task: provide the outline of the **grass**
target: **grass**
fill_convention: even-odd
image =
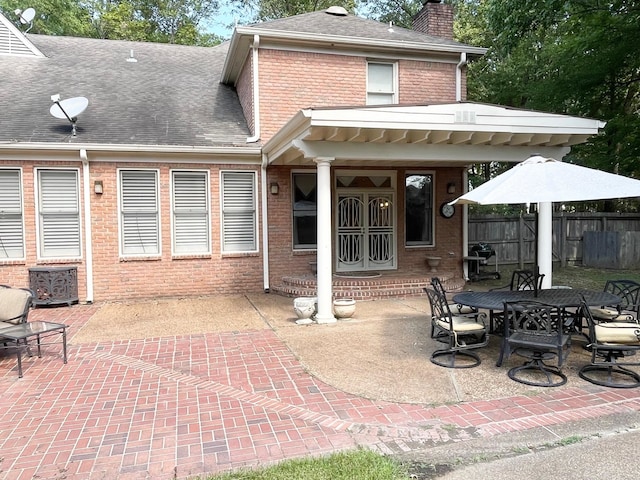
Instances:
[[[313,457],[290,460],[271,466],[257,469],[245,469],[207,477],[207,480],[344,480],[365,479],[388,480],[406,480],[410,478],[406,469],[399,463],[389,458],[365,449],[352,450],[354,451],[341,452],[322,457]]]
[[[640,282],[640,271],[636,270],[618,270],[598,269],[579,266],[575,266],[559,267],[554,264],[552,281],[553,285],[565,285],[574,288],[578,288],[596,290],[602,290],[607,280],[614,279],[630,279]],[[517,265],[503,265],[498,267],[502,278],[498,280],[492,279],[484,280],[468,284],[467,288],[473,289],[473,285],[480,287],[493,288],[506,285],[509,283],[512,271],[519,268]],[[524,269],[532,269],[533,265],[524,265]]]

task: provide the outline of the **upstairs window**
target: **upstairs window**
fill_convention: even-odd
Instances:
[[[173,229],[173,253],[178,255],[199,254],[210,254],[209,188],[209,177],[207,171],[172,171]]]
[[[39,252],[40,258],[80,258],[81,252],[78,170],[53,169],[49,170],[43,169],[37,171],[38,187],[38,218]]]
[[[317,182],[315,173],[293,173],[292,179],[293,187],[293,249],[315,249],[317,240]]]
[[[415,173],[405,175],[405,241],[407,246],[434,246],[434,215],[433,210],[434,194],[434,190],[433,186],[434,178],[432,174],[422,173]]]
[[[158,184],[158,172],[154,170],[120,170],[120,231],[121,251],[123,255],[158,255],[160,251],[159,205]]]
[[[368,62],[367,75],[367,105],[374,105],[393,104],[397,103],[396,86],[396,71],[394,63],[390,63]]]
[[[21,172],[17,169],[0,169],[0,259],[19,259],[24,258],[24,245],[23,212],[21,184]]]
[[[243,252],[257,252],[256,184],[256,177],[254,172],[225,171],[221,173],[222,219],[222,253]]]

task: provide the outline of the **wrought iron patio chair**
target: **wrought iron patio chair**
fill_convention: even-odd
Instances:
[[[436,349],[432,354],[430,360],[437,365],[449,368],[473,368],[481,363],[480,357],[473,350],[487,345],[489,338],[487,327],[485,320],[487,314],[481,313],[474,315],[454,315],[450,310],[445,296],[433,289],[425,288],[431,308],[431,338],[446,345],[442,349]]]
[[[537,291],[541,289],[544,274],[537,273],[537,270],[522,269],[520,270],[514,270],[509,284],[493,288],[488,291],[510,290],[512,291],[529,290],[534,290],[534,296],[537,296]],[[502,334],[504,330],[504,318],[503,311],[490,311],[490,321],[491,333]]]
[[[564,385],[567,381],[567,376],[560,370],[567,358],[571,341],[571,335],[566,332],[566,323],[573,321],[573,318],[566,319],[564,308],[533,301],[504,302],[504,337],[497,367],[501,366],[504,361],[514,354],[526,358],[524,364],[511,368],[508,372],[508,376],[513,380],[527,385],[547,387]],[[545,363],[555,359],[556,365]]]
[[[478,309],[474,307],[449,302],[449,300],[446,301],[453,315],[475,315],[478,313]],[[447,299],[447,294],[445,289],[441,281],[438,277],[432,277],[431,282],[433,289],[440,293]]]
[[[4,285],[0,285],[0,329],[27,322],[29,312],[33,304],[33,294],[31,290],[24,288],[17,288]]]
[[[640,349],[640,324],[626,321],[617,322],[613,321],[597,322],[591,314],[590,308],[583,302],[580,309],[589,329],[589,342],[586,348],[591,351],[591,363],[582,367],[578,373],[581,378],[587,381],[598,385],[617,388],[632,388],[640,386],[640,374],[624,366],[640,366],[640,355],[636,355]]]
[[[621,279],[623,280],[608,280],[605,285],[604,291],[609,292],[621,298],[620,305],[610,306],[590,307],[589,309],[591,314],[596,321],[603,322],[636,322],[639,320],[640,304],[640,283],[632,280]]]

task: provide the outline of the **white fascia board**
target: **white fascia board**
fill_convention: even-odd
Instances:
[[[571,150],[567,147],[520,146],[431,145],[417,144],[393,144],[310,141],[294,140],[293,145],[307,158],[330,157],[343,160],[363,161],[414,162],[454,163],[462,165],[495,161],[504,162],[521,162],[530,156],[534,150],[544,156],[552,158],[561,158]]]
[[[600,128],[604,127],[605,123],[597,120],[554,114],[535,112],[507,110],[485,114],[475,112],[474,121],[456,121],[456,113],[468,111],[463,104],[451,104],[455,109],[435,111],[429,107],[394,107],[312,110],[310,120],[310,127],[344,127],[390,129],[436,130],[489,132],[571,134],[596,134]]]

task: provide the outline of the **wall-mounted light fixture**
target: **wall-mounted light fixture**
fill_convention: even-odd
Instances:
[[[277,182],[274,182],[270,183],[270,193],[273,195],[278,195],[279,191],[279,185]]]
[[[98,180],[94,182],[94,193],[99,195],[103,194],[103,181],[99,180]]]
[[[447,185],[447,193],[450,194],[454,194],[456,191],[456,184],[453,182],[449,182]]]

